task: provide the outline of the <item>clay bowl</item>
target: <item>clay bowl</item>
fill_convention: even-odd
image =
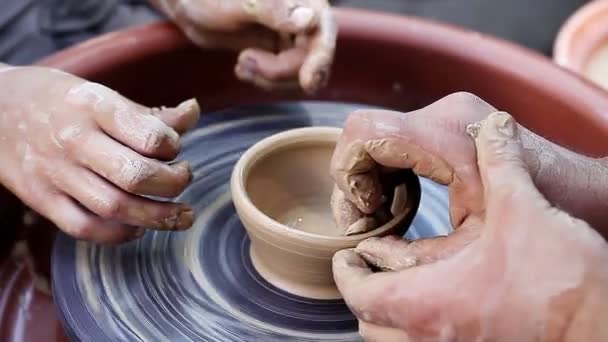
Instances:
[[[336,299],[341,297],[333,281],[331,260],[334,253],[341,249],[352,248],[366,238],[391,234],[403,235],[411,223],[420,201],[420,184],[414,173],[407,173],[403,180],[407,188],[407,193],[402,200],[406,202],[405,210],[380,227],[365,233],[344,237],[344,232],[336,227],[330,207],[330,199],[334,183],[329,174],[330,160],[341,130],[330,127],[309,127],[289,130],[263,139],[245,152],[235,166],[231,179],[231,195],[238,214],[251,240],[251,257],[256,270],[270,283],[285,291],[304,297],[320,299]]]
[[[605,156],[608,148],[604,142],[608,140],[608,98],[602,90],[552,63],[547,58],[518,46],[473,32],[420,19],[351,9],[338,9],[336,15],[340,30],[335,65],[328,88],[313,98],[319,100],[366,103],[405,111],[416,109],[455,91],[470,91],[515,116],[518,121],[551,140],[588,155]],[[213,50],[202,51],[193,46],[174,26],[167,23],[158,23],[106,35],[63,51],[43,60],[38,64],[59,68],[112,87],[132,99],[151,106],[176,104],[190,96],[197,96],[205,111],[252,103],[305,99],[301,93],[267,93],[241,83],[232,74],[236,55],[232,52]],[[11,260],[10,252],[18,231],[22,231],[22,211],[10,209],[15,201],[8,197],[2,203],[3,220],[2,281],[0,289],[3,300],[1,334],[6,340],[37,341],[43,336],[49,341],[59,341],[60,326],[50,300],[41,295],[30,296],[33,290],[31,276]],[[52,244],[52,239],[37,233],[26,237],[33,244]],[[50,256],[47,252],[39,257],[40,263],[48,268]],[[10,298],[33,298],[25,301],[7,300]],[[6,219],[14,216],[14,221]]]
[[[600,67],[597,62],[601,59],[608,60],[608,1],[604,0],[594,0],[582,7],[571,16],[561,28],[555,41],[554,50],[554,60],[557,64],[582,75],[597,84],[608,89],[608,70],[599,71]],[[602,72],[604,81],[601,81],[602,77]]]

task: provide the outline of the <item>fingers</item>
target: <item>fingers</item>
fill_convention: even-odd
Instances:
[[[295,47],[276,54],[255,48],[244,50],[239,56],[235,71],[238,78],[243,81],[250,82],[265,89],[269,89],[269,85],[275,85],[275,88],[286,88],[286,85],[297,88],[296,76],[304,59],[307,52],[305,49]]]
[[[319,26],[315,34],[312,36],[309,53],[303,63],[299,73],[300,84],[303,90],[309,94],[313,94],[326,85],[329,79],[331,66],[334,58],[338,29],[330,8],[326,8],[321,13]]]
[[[145,231],[119,223],[101,219],[82,208],[66,195],[61,193],[54,192],[46,194],[46,197],[36,209],[41,214],[49,219],[57,226],[65,232],[77,239],[90,241],[107,244],[111,244],[123,242],[134,239],[142,235]]]
[[[116,185],[123,190],[135,194],[165,197],[174,197],[180,194],[190,182],[191,176],[189,165],[186,161],[168,165],[164,164],[158,161],[141,156],[132,150],[120,144],[101,132],[92,132],[78,144],[71,146],[70,151],[78,162]]]
[[[453,271],[439,263],[421,266],[398,272],[389,272],[373,273],[362,258],[352,249],[338,251],[333,258],[333,274],[338,288],[348,306],[359,319],[365,322],[388,327],[403,329],[412,337],[419,335],[421,330],[430,335],[436,335],[439,331],[432,331],[438,326],[429,324],[429,322],[436,322],[446,315],[441,315],[446,305],[450,305],[450,297],[453,293],[451,288],[453,281],[458,281],[458,277],[451,281]]]
[[[396,236],[390,236],[378,238],[369,238],[359,243],[355,250],[357,254],[363,258],[367,263],[383,271],[398,271],[410,268],[416,266],[424,265],[448,258],[460,251],[478,238],[480,233],[479,229],[474,229],[467,227],[462,227],[447,236],[444,236],[421,239],[412,241]]]
[[[175,108],[165,108],[158,110],[152,110],[122,97],[119,93],[100,84],[91,82],[85,82],[71,88],[67,95],[66,100],[92,113],[96,124],[105,132],[116,140],[129,147],[139,153],[150,157],[170,160],[176,156],[179,150],[179,136],[173,127],[183,130],[197,122],[200,109],[195,99],[186,101]],[[69,140],[80,133],[73,130],[64,130],[59,139],[69,144]]]
[[[343,296],[347,295],[341,289],[354,290],[354,286],[361,281],[371,279],[374,274],[373,272],[361,257],[356,253],[354,249],[340,250],[333,256],[332,265],[333,269],[334,279]]]
[[[335,186],[330,200],[333,216],[336,222],[337,227],[338,227],[345,231],[348,236],[351,233],[355,233],[361,230],[365,231],[374,228],[366,226],[365,216],[352,202],[347,199],[345,194],[336,186]],[[364,228],[362,229],[356,229],[358,228]]]
[[[153,108],[149,110],[151,114],[161,120],[166,125],[174,129],[179,134],[183,134],[195,126],[200,117],[200,107],[196,99],[191,99],[183,102],[174,108],[168,108],[164,107],[158,108]]]
[[[393,328],[385,327],[365,322],[366,321],[359,321],[359,333],[365,342],[406,342],[410,341],[409,337],[405,331]]]
[[[55,185],[73,198],[93,213],[106,220],[111,220],[133,226],[163,230],[173,230],[190,228],[194,217],[192,209],[182,204],[167,202],[160,202],[129,194],[117,188],[89,170],[84,168],[72,165],[63,165],[61,169],[61,174],[53,178]]]
[[[349,156],[352,152],[352,144],[363,144],[363,149],[376,164],[398,168],[411,168],[418,176],[426,177],[449,187],[450,203],[450,216],[453,226],[457,228],[472,214],[482,214],[485,209],[482,196],[483,190],[476,162],[475,144],[466,133],[466,125],[483,119],[495,109],[475,96],[467,93],[455,93],[419,110],[408,113],[380,110],[363,110],[352,113],[346,122],[331,162],[331,173],[341,190],[362,209],[359,203],[354,200],[350,193],[344,170],[348,169]],[[368,183],[377,184],[374,180],[367,180]]]
[[[296,33],[306,31],[316,26],[319,20],[319,12],[321,8],[321,3],[316,0],[301,0],[297,2],[278,0],[243,0],[243,11],[254,20],[259,23],[279,32]]]
[[[135,111],[131,106],[126,106],[110,113],[96,111],[95,120],[103,130],[115,139],[123,144],[128,146],[140,154],[155,158],[170,160],[177,156],[179,149],[179,137],[178,133],[155,116],[150,115]]]
[[[318,1],[302,1],[298,4],[280,0],[269,1],[251,0],[246,0],[247,5],[244,9],[259,23],[282,33],[289,33],[298,34],[299,48],[288,50],[288,54],[284,57],[280,55],[273,58],[265,58],[270,61],[275,60],[272,64],[262,64],[262,56],[255,57],[262,72],[256,78],[263,78],[255,83],[267,84],[271,81],[277,82],[275,78],[283,78],[287,75],[292,76],[299,75],[299,84],[306,93],[313,94],[326,85],[330,75],[330,71],[334,56],[338,29],[330,7],[326,3]],[[252,77],[241,78],[251,82],[255,77],[251,76]],[[273,69],[272,65],[277,65]]]
[[[249,48],[255,48],[270,51],[275,51],[279,42],[279,37],[277,33],[264,27],[248,27],[237,32],[226,32],[210,30],[196,25],[182,25],[182,29],[184,33],[192,42],[200,47],[207,48],[219,48],[237,51]]]
[[[378,175],[377,164],[365,149],[363,141],[359,140],[355,140],[343,149],[340,154],[333,154],[336,159],[332,173],[339,189],[343,191],[347,198],[352,202],[365,214],[371,214],[382,204],[382,187]]]
[[[516,122],[509,114],[502,112],[497,112],[488,116],[485,120],[469,126],[468,130],[475,139],[477,150],[479,167],[485,191],[485,195],[489,208],[491,202],[513,203],[528,200],[546,202],[535,186],[524,159],[523,150]]]

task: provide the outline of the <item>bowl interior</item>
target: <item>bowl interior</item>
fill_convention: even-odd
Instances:
[[[250,168],[245,181],[246,191],[253,204],[266,215],[278,222],[293,229],[320,235],[339,236],[343,233],[336,226],[329,203],[333,185],[333,181],[329,173],[331,157],[335,146],[335,142],[327,141],[310,141],[306,142],[292,142],[270,151],[256,159],[254,163]]]
[[[602,67],[597,64],[606,58],[606,45],[608,45],[608,1],[603,0],[599,1],[595,0],[581,8],[571,16],[563,26],[556,39],[554,51],[554,59],[556,63],[574,71],[578,72],[597,83],[602,84],[598,80],[598,69]]]

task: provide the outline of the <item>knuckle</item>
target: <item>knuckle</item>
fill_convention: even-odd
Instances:
[[[347,131],[357,126],[362,122],[368,121],[369,117],[369,111],[360,109],[354,111],[349,114],[345,122],[344,126],[344,130]]]
[[[94,236],[95,228],[95,224],[89,219],[73,223],[70,227],[66,227],[67,232],[72,236],[77,239],[84,240],[91,240]]]
[[[153,132],[146,135],[143,139],[141,149],[142,153],[148,154],[152,154],[157,152],[160,147],[169,139],[165,134],[162,134],[157,132]]]
[[[106,219],[115,219],[119,217],[123,206],[123,200],[120,196],[117,196],[98,202],[96,211],[99,216]]]
[[[147,180],[151,177],[156,173],[153,167],[148,163],[144,161],[138,160],[130,160],[123,165],[120,171],[118,182],[121,187],[125,190],[129,192],[137,192]]]
[[[459,103],[472,104],[484,103],[486,101],[484,101],[476,95],[472,93],[464,91],[459,91],[446,96],[446,101],[450,101]]]
[[[54,134],[56,140],[60,147],[70,152],[77,150],[81,145],[83,138],[82,128],[77,125],[71,125],[63,128]]]
[[[485,117],[491,112],[497,110],[484,100],[478,96],[474,94],[469,92],[462,91],[460,92],[452,93],[444,98],[445,102],[446,101],[457,110],[465,112],[469,112],[482,113]]]

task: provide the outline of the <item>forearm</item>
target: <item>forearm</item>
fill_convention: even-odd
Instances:
[[[526,153],[526,160],[537,186],[551,203],[573,215],[586,221],[605,237],[608,237],[608,159],[600,159],[587,157],[573,152],[550,142],[526,129],[522,129],[522,140]]]

